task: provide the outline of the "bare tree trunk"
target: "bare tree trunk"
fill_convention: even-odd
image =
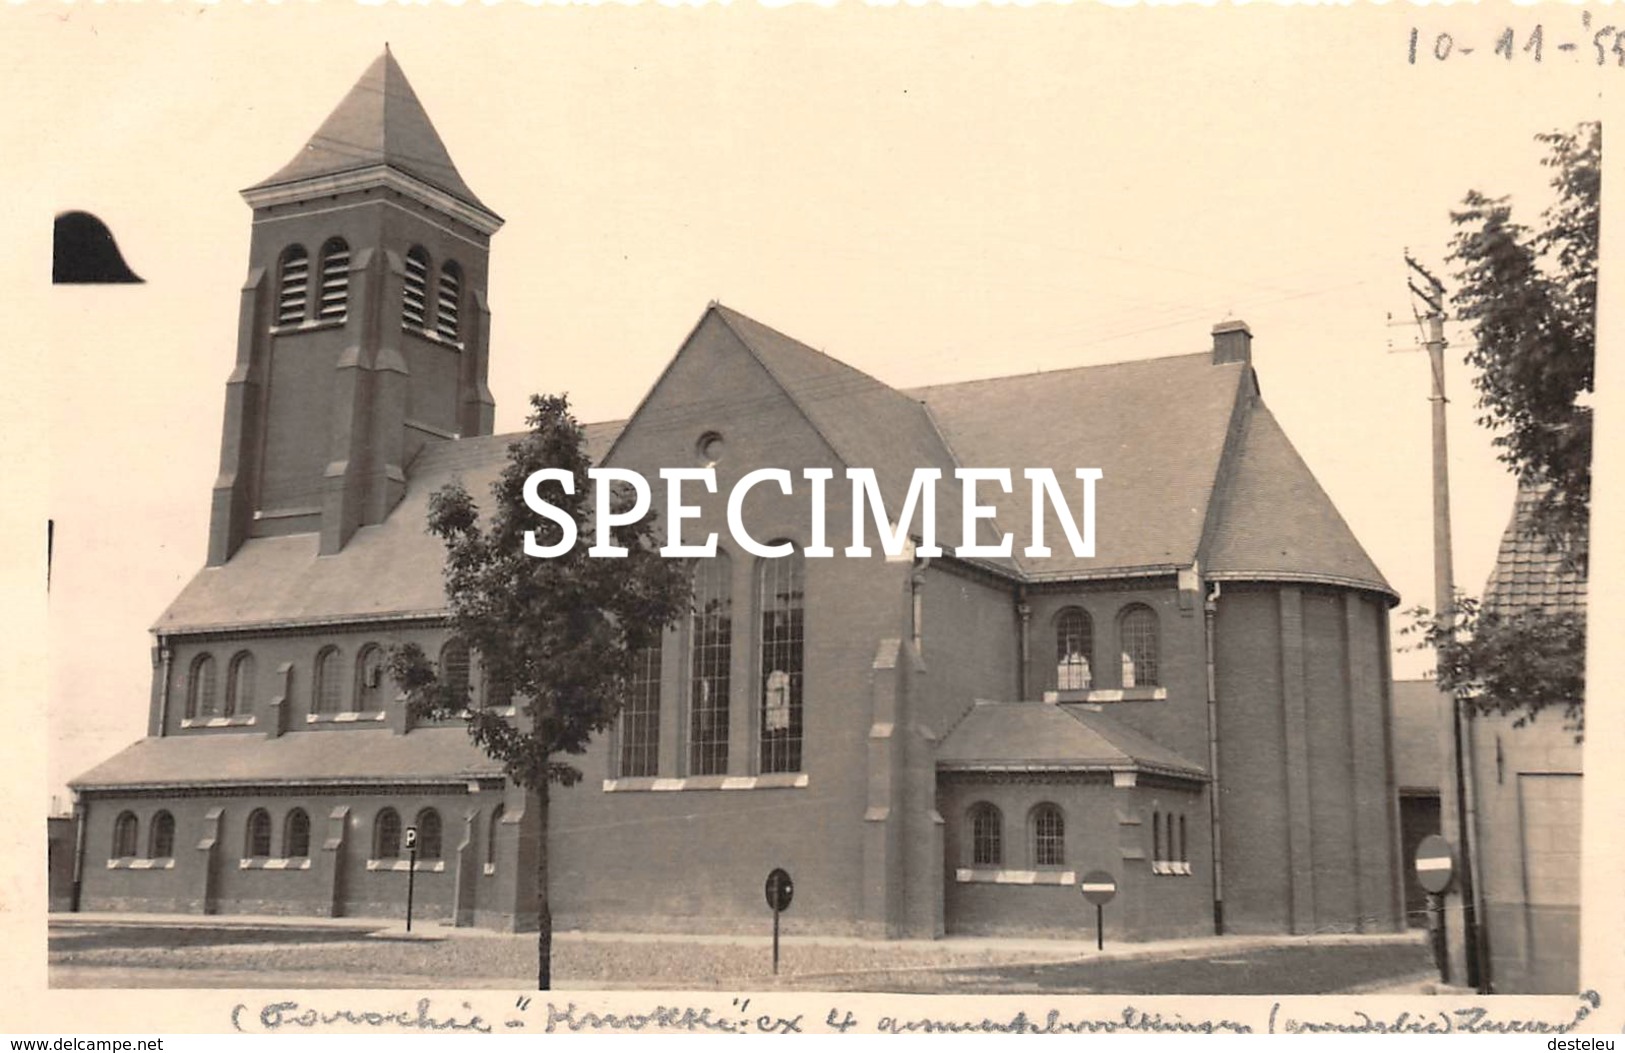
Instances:
[[[549,788],[545,775],[537,792],[538,832],[537,873],[536,879],[538,931],[538,992],[551,990],[551,959],[552,919],[549,901],[548,874]]]

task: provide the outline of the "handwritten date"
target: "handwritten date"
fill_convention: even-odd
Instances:
[[[1581,11],[1581,26],[1572,34],[1539,22],[1524,33],[1508,25],[1490,42],[1457,37],[1446,31],[1431,33],[1413,25],[1408,33],[1407,64],[1458,62],[1478,55],[1511,63],[1515,61],[1541,63],[1548,60],[1589,61],[1598,66],[1625,68],[1625,25],[1607,24],[1593,27],[1592,12]]]

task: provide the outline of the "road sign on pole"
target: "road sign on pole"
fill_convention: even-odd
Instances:
[[[1440,835],[1430,835],[1419,842],[1414,859],[1414,868],[1419,883],[1428,894],[1428,924],[1432,949],[1443,982],[1450,983],[1450,967],[1443,916],[1443,894],[1448,891],[1454,880],[1454,859],[1450,843]]]
[[[1451,846],[1441,835],[1430,835],[1420,842],[1416,851],[1414,866],[1419,883],[1428,893],[1441,894],[1448,890],[1454,878],[1454,861]]]
[[[780,952],[780,913],[790,907],[793,896],[793,882],[788,872],[782,868],[774,868],[768,876],[764,888],[767,903],[773,911],[773,974],[778,975]]]
[[[1103,906],[1115,896],[1117,886],[1114,878],[1110,873],[1100,870],[1095,870],[1084,875],[1079,885],[1081,893],[1096,907],[1097,937],[1097,950],[1103,950]]]
[[[409,851],[408,872],[408,890],[406,910],[406,931],[410,932],[412,927],[413,905],[415,881],[415,869],[418,841],[418,829],[414,826],[408,826],[405,830],[405,844]]]

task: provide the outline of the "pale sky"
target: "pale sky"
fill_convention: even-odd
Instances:
[[[9,448],[47,467],[44,500],[10,512],[34,531],[42,508],[57,521],[48,671],[50,791],[144,733],[151,673],[147,628],[202,562],[251,216],[237,193],[287,162],[388,41],[471,188],[507,220],[491,251],[492,375],[500,432],[516,429],[531,391],[569,391],[583,421],[628,415],[711,299],[718,299],[898,387],[1203,350],[1215,321],[1245,318],[1265,400],[1407,607],[1432,601],[1428,377],[1409,319],[1404,248],[1445,274],[1450,210],[1469,188],[1512,195],[1529,222],[1548,199],[1536,135],[1598,115],[1599,70],[1580,62],[1507,63],[1486,54],[1406,65],[1411,23],[1491,47],[1499,24],[1531,14],[1391,7],[1352,10],[1038,8],[1034,9],[353,7],[330,3],[284,7],[37,5],[0,11],[10,142],[30,144],[3,163],[28,192],[6,203],[8,228],[39,253],[20,265],[47,320],[42,346],[17,346]],[[1476,424],[1461,327],[1451,326],[1451,450],[1457,583],[1480,591],[1511,506],[1513,485]],[[107,219],[144,286],[48,287],[50,216],[76,207]],[[1428,657],[1397,654],[1397,675],[1421,676]],[[1579,16],[1547,8],[1548,36]]]

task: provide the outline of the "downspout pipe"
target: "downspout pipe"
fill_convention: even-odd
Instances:
[[[77,913],[81,910],[81,898],[88,818],[88,803],[78,791],[74,791],[73,813],[75,838],[71,890],[70,912]]]
[[[912,630],[911,635],[915,654],[923,655],[923,589],[926,571],[930,564],[932,557],[915,555],[910,577]]]
[[[1030,688],[1030,632],[1031,610],[1025,585],[1017,587],[1016,598],[1016,613],[1018,617],[1019,647],[1018,676],[1018,699],[1026,701],[1031,699]]]
[[[167,735],[171,690],[173,651],[168,638],[161,635],[157,637],[158,662],[157,677],[158,711],[156,735],[162,737]]]
[[[1220,804],[1219,759],[1218,743],[1215,626],[1217,607],[1222,589],[1220,582],[1212,581],[1204,605],[1207,728],[1208,732],[1209,802],[1212,855],[1212,891],[1214,931],[1216,935],[1224,935],[1222,827]]]

